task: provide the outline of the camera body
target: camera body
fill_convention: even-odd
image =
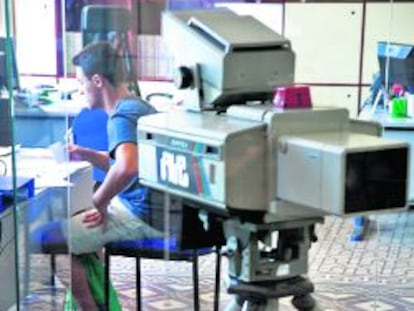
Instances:
[[[268,212],[282,201],[307,209],[306,215],[319,216],[328,214],[341,215],[359,214],[405,208],[407,199],[408,171],[408,157],[409,149],[407,143],[382,138],[364,133],[354,128],[346,110],[339,108],[321,108],[288,110],[284,111],[265,105],[230,107],[224,115],[211,112],[198,113],[185,111],[161,113],[141,118],[138,125],[138,139],[140,154],[140,179],[143,184],[210,206],[219,210]]]
[[[229,261],[229,274],[235,279],[248,283],[260,292],[266,291],[270,297],[257,296],[259,300],[277,300],[277,285],[288,287],[284,295],[295,295],[298,288],[303,288],[302,299],[313,290],[309,283],[296,283],[308,270],[308,251],[312,243],[316,241],[315,224],[322,223],[325,215],[353,215],[402,210],[407,206],[409,144],[380,138],[382,130],[379,124],[350,119],[347,109],[335,107],[318,107],[316,103],[306,107],[285,109],[269,104],[275,88],[293,85],[295,56],[288,40],[275,33],[251,17],[239,16],[228,10],[165,12],[162,17],[164,38],[179,65],[175,80],[177,89],[176,96],[184,109],[144,116],[139,119],[137,127],[140,184],[163,191],[199,207],[201,219],[206,215],[220,218],[225,238]]]

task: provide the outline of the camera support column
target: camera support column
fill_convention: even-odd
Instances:
[[[315,224],[323,222],[323,218],[315,218],[295,220],[282,220],[274,222],[257,224],[248,221],[243,221],[239,218],[232,218],[224,222],[224,228],[227,244],[227,253],[229,261],[229,273],[232,283],[228,289],[229,293],[236,294],[243,305],[243,310],[252,311],[278,311],[278,300],[283,297],[293,296],[292,303],[297,310],[304,311],[314,310],[316,303],[310,294],[314,291],[314,287],[310,280],[302,276],[306,274],[308,269],[308,251],[312,242],[316,241],[314,230]]]

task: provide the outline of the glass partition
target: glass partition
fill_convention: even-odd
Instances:
[[[412,302],[408,297],[407,289],[413,285],[413,272],[411,268],[413,246],[412,215],[412,204],[413,190],[412,151],[413,141],[411,136],[412,118],[413,71],[412,66],[414,37],[408,28],[412,23],[410,17],[414,11],[414,3],[397,1],[389,3],[367,3],[366,25],[367,34],[364,46],[365,55],[362,76],[364,82],[371,78],[370,89],[364,91],[366,102],[365,108],[361,113],[362,117],[380,122],[383,127],[383,136],[388,139],[392,139],[406,142],[410,148],[408,175],[410,180],[407,191],[409,209],[404,212],[373,216],[369,217],[369,234],[375,234],[376,244],[367,245],[367,264],[372,253],[372,265],[370,269],[375,277],[370,280],[375,285],[374,289],[375,307],[380,308],[408,309],[412,308]],[[370,53],[376,57],[369,57]],[[398,305],[396,301],[403,302]],[[365,266],[364,271],[369,267]]]
[[[14,61],[13,57],[13,45],[11,24],[10,5],[9,1],[3,1],[0,5],[0,111],[0,165],[1,169],[0,174],[0,280],[0,290],[2,294],[0,298],[0,308],[6,310],[15,305],[18,298],[18,282],[17,271],[18,267],[17,250],[17,245],[18,227],[16,211],[16,204],[17,196],[14,190],[16,186],[16,173],[15,149],[13,145],[13,122],[12,118],[13,114],[13,87],[18,84],[17,75],[8,74],[12,71]]]
[[[397,113],[398,105],[392,103],[402,101],[403,111],[405,103],[410,96],[410,85],[399,79],[394,80],[389,74],[401,76],[398,70],[404,70],[410,67],[403,64],[405,58],[409,58],[409,47],[414,42],[408,24],[414,8],[413,2],[391,1],[339,1],[332,3],[317,1],[302,2],[290,1],[284,4],[284,33],[291,42],[296,55],[295,76],[296,83],[309,85],[314,106],[334,106],[348,108],[351,118],[378,122],[380,131],[372,129],[370,134],[403,141],[411,146],[410,130],[411,116]],[[412,233],[409,225],[412,213],[410,209],[402,211],[397,209],[383,213],[373,213],[363,217],[325,217],[325,223],[316,227],[318,240],[310,248],[309,275],[315,286],[315,296],[323,310],[403,310],[412,308],[412,303],[407,297],[407,290],[412,282],[412,274],[409,267],[410,254],[412,247]],[[404,86],[395,96],[392,85],[396,82]],[[367,180],[360,180],[357,187],[369,188]],[[404,44],[398,51],[389,43]],[[410,203],[410,185],[406,194]],[[411,184],[412,173],[409,168],[408,175]],[[399,161],[395,157],[389,161]],[[401,69],[391,68],[400,65]],[[371,168],[377,165],[372,161]]]
[[[69,298],[71,291],[71,258],[66,241],[70,231],[68,225],[67,216],[72,205],[84,204],[85,191],[93,186],[90,165],[83,163],[70,163],[67,155],[66,136],[76,113],[63,95],[67,93],[58,83],[61,73],[56,70],[57,43],[60,39],[57,25],[60,18],[55,15],[60,5],[59,1],[39,1],[35,3],[28,1],[2,1],[0,5],[0,27],[1,33],[0,74],[6,83],[1,82],[2,99],[1,106],[1,139],[2,151],[1,158],[7,168],[2,179],[0,192],[3,206],[1,232],[2,247],[1,256],[1,310],[62,310],[65,303],[69,309],[72,302]],[[3,219],[4,215],[13,215]]]
[[[290,41],[295,57],[294,84],[309,87],[313,106],[319,108],[347,108],[352,124],[355,120],[374,121],[374,125],[363,128],[353,128],[356,132],[393,139],[412,145],[409,128],[411,127],[410,104],[412,89],[412,72],[410,62],[413,41],[410,18],[414,4],[410,1],[203,1],[168,1],[168,8],[173,11],[205,8],[226,7],[240,15],[253,15],[269,27],[284,36]],[[410,267],[412,240],[412,233],[410,227],[411,209],[397,209],[379,213],[341,217],[331,215],[323,217],[325,223],[316,225],[317,242],[310,243],[308,276],[315,286],[314,296],[322,310],[407,310],[412,308],[412,301],[407,297],[412,279]],[[202,57],[200,75],[207,75],[212,66],[207,56],[198,51],[195,42],[201,42],[199,46],[206,47],[205,40],[192,41],[194,53],[184,47],[177,63],[172,61],[172,70],[186,58],[190,64],[195,54]],[[303,179],[305,174],[297,171],[305,168],[298,164],[297,170],[283,170],[294,175],[276,175],[281,178],[285,178],[292,188],[292,199],[300,196],[304,188],[295,189],[295,185],[304,186],[296,180]],[[235,242],[227,237],[226,252],[231,251],[224,257],[223,280],[227,275],[226,271],[234,272],[234,266],[238,259],[231,256]],[[208,19],[204,25],[201,17],[197,16],[198,21],[189,24],[198,26],[207,39],[221,41],[223,37],[215,37],[214,28],[210,39]],[[279,309],[284,310],[294,310],[290,297],[281,299]],[[223,308],[231,299],[231,295],[223,295],[219,303]],[[407,207],[411,204],[411,180],[405,190],[408,200]],[[369,188],[369,180],[358,180],[359,189]],[[408,159],[407,175],[411,179],[411,161]],[[174,53],[179,42],[170,40]],[[325,118],[319,121],[327,124],[333,120]],[[279,269],[286,268],[283,273],[288,273],[288,267],[280,264]],[[210,77],[202,77],[211,83],[216,82]],[[222,284],[227,288],[230,283],[224,280]],[[404,161],[404,157],[399,160],[394,158],[389,161]],[[320,185],[314,186],[328,188],[328,184]],[[334,171],[334,163],[327,170]],[[253,192],[253,186],[244,188]],[[374,161],[367,166],[376,167]],[[372,169],[378,174],[381,168]],[[308,206],[309,200],[301,203]],[[229,68],[237,72],[236,66]],[[307,192],[308,200],[313,196]],[[301,269],[292,265],[290,269]],[[305,219],[306,210],[301,212]],[[244,68],[240,62],[237,68]],[[304,125],[297,123],[299,129]],[[242,37],[242,31],[236,32]],[[247,119],[246,115],[237,115]]]
[[[255,290],[266,288],[281,299],[268,298],[268,310],[301,310],[316,302],[320,310],[412,310],[412,260],[413,240],[411,208],[393,209],[387,200],[381,201],[371,191],[382,189],[381,196],[406,195],[409,207],[413,201],[411,152],[403,153],[402,158],[360,160],[359,167],[340,165],[328,147],[301,159],[302,145],[286,136],[297,136],[309,146],[321,146],[316,133],[325,132],[385,137],[391,150],[413,146],[412,118],[414,101],[414,39],[412,29],[413,1],[218,1],[7,0],[0,2],[0,83],[2,87],[0,113],[0,176],[11,189],[0,189],[0,293],[0,310],[104,310],[109,287],[111,310],[134,310],[140,302],[143,310],[178,310],[195,309],[237,311],[234,291],[240,295],[239,303],[252,294],[258,301],[245,303],[247,310],[264,299]],[[246,56],[262,47],[225,48],[229,37],[240,43],[252,29],[219,29],[226,21],[215,20],[219,26],[200,16],[185,24],[206,33],[203,40],[190,39],[177,56],[177,40],[167,40],[161,17],[164,12],[177,13],[194,9],[213,10],[227,9],[239,16],[251,15],[280,36],[274,59]],[[188,98],[177,87],[180,81],[176,66],[185,64],[199,75],[193,87],[203,87],[203,99],[216,100],[223,105],[216,116],[212,111],[184,113]],[[294,110],[275,108],[287,85],[310,91],[311,105],[324,116],[311,119],[312,129],[307,128],[308,117],[283,119]],[[86,46],[96,48],[95,60],[105,53],[104,65],[95,67],[78,54]],[[239,101],[235,91],[256,100],[229,110],[225,103]],[[220,58],[224,50],[241,56],[233,67]],[[141,108],[153,112],[146,102],[162,113],[141,117]],[[208,36],[210,28],[225,31],[228,37]],[[348,152],[361,152],[367,137],[351,141],[360,147]],[[341,134],[322,144],[343,144]],[[275,115],[261,119],[262,104]],[[277,287],[288,280],[293,282],[287,293]],[[348,205],[350,189],[361,196]],[[112,67],[124,69],[112,81]],[[253,85],[264,73],[269,75],[261,85]],[[394,185],[404,183],[404,173],[409,181],[405,190]],[[358,209],[374,211],[337,216]],[[135,279],[140,281],[141,294],[137,296]],[[296,156],[282,157],[296,147]],[[280,58],[290,48],[294,54]],[[198,93],[189,100],[198,104]],[[217,42],[212,50],[206,42]],[[331,160],[319,163],[316,159],[322,158]],[[219,295],[214,291],[218,279]]]

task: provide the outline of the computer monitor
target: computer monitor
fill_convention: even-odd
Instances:
[[[19,80],[16,62],[14,43],[14,41],[12,38],[0,37],[0,90],[7,86],[7,76],[11,76],[12,89],[19,89]],[[7,63],[7,53],[9,50],[11,53],[11,72],[8,72]]]
[[[82,10],[81,22],[82,42],[83,46],[93,42],[105,40],[110,42],[114,40],[116,36],[125,35],[126,37],[131,28],[131,21],[129,9],[123,6],[111,5],[87,5]]]
[[[377,48],[380,71],[380,75],[382,83],[387,89],[394,84],[399,84],[405,87],[409,92],[414,93],[414,44],[407,44],[387,42],[379,41]]]

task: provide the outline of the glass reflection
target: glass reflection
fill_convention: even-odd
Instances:
[[[35,190],[32,197],[25,196],[13,199],[15,207],[1,212],[0,291],[12,293],[0,296],[0,308],[59,310],[70,300],[70,294],[85,293],[88,289],[71,287],[71,278],[80,274],[73,267],[71,253],[62,237],[72,236],[73,228],[68,227],[68,215],[73,214],[75,208],[83,209],[105,178],[105,171],[69,155],[66,150],[69,143],[75,143],[106,151],[109,143],[106,131],[108,116],[102,109],[91,115],[85,94],[75,76],[77,70],[71,60],[86,44],[97,39],[109,41],[120,47],[122,58],[130,69],[128,92],[147,100],[158,110],[181,110],[171,98],[176,88],[172,83],[175,67],[174,60],[161,35],[161,10],[179,10],[221,7],[226,6],[238,14],[251,14],[290,40],[296,56],[295,83],[309,86],[314,106],[347,108],[352,118],[380,122],[384,137],[408,142],[411,147],[411,119],[413,112],[413,77],[399,69],[410,66],[413,53],[412,19],[414,7],[412,2],[369,2],[230,1],[52,1],[0,1],[0,86],[2,82],[3,58],[8,58],[12,74],[6,75],[10,87],[1,94],[0,145],[12,146],[10,155],[0,158],[8,166],[4,174],[12,177],[15,194],[22,194],[15,177],[35,178]],[[316,287],[314,295],[322,309],[348,310],[411,309],[412,263],[413,236],[411,210],[355,218],[325,217],[325,223],[316,225],[315,232],[319,240],[310,247],[308,275]],[[194,237],[205,234],[206,213],[198,213],[200,205],[172,196],[157,196],[157,207],[149,217],[158,224],[161,234],[157,244],[157,258],[173,259],[176,246],[194,247]],[[143,309],[155,306],[174,305],[180,310],[193,308],[193,295],[190,268],[186,264],[145,260],[142,264]],[[125,7],[131,16],[132,29],[123,37],[113,31],[90,34],[82,26],[82,9],[89,5],[113,5]],[[126,255],[114,256],[118,249],[112,248],[111,279],[124,310],[135,310],[136,296],[129,294],[134,287],[135,259]],[[202,309],[213,309],[214,273],[215,258],[209,247],[206,256],[200,257],[200,304]],[[220,309],[224,309],[234,296],[227,293],[229,268],[229,259],[223,256]],[[290,298],[281,299],[279,309],[294,310]],[[183,283],[188,289],[182,297],[174,296],[170,288],[181,288]],[[369,191],[368,183],[358,179],[354,184],[363,193]],[[2,38],[11,37],[5,57],[2,53]],[[4,247],[10,225],[15,239]],[[411,204],[414,183],[410,182],[407,192]],[[222,232],[208,232],[206,237],[222,237]],[[107,16],[101,23],[108,24],[115,22]],[[408,165],[408,176],[412,176],[414,165]],[[214,146],[208,146],[214,155],[220,151]],[[283,232],[297,239],[299,233]],[[15,260],[19,266],[18,273],[12,266]],[[372,166],[372,175],[382,175]],[[87,136],[77,134],[86,128]],[[16,56],[16,66],[13,61],[12,47]],[[86,122],[76,118],[83,114]],[[190,211],[182,217],[183,208]],[[4,279],[17,281],[5,284]],[[192,259],[190,251],[185,259]],[[81,256],[74,260],[88,260]],[[393,168],[403,163],[392,163]],[[19,294],[13,296],[18,286]],[[96,131],[90,127],[97,124]]]

